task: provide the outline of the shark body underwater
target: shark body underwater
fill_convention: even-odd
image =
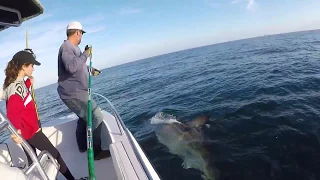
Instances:
[[[212,159],[209,152],[201,145],[204,139],[202,133],[198,129],[198,127],[202,126],[208,121],[209,117],[207,116],[200,116],[186,123],[182,123],[176,120],[172,121],[168,123],[162,123],[156,128],[155,133],[160,143],[164,145],[168,148],[170,153],[177,155],[184,160],[183,164],[184,168],[192,168],[200,170],[203,173],[202,178],[208,180],[216,180],[219,176],[219,172],[211,163]],[[162,113],[159,113],[155,116],[157,120],[168,120],[168,117]]]

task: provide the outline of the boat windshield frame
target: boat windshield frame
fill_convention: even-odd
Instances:
[[[31,19],[43,14],[44,10],[43,6],[42,5],[39,0],[1,0],[0,3],[0,14],[1,18],[0,25],[0,31],[2,31],[11,27],[18,27],[24,22]]]

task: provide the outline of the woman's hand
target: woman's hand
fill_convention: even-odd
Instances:
[[[20,144],[22,141],[23,140],[14,134],[12,134],[11,137],[14,142],[18,144]],[[20,133],[21,135],[21,130],[20,129],[17,131],[19,135]]]
[[[34,77],[32,76],[29,77],[31,85],[32,86],[34,82]]]

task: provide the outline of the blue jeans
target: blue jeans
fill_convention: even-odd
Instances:
[[[101,149],[106,150],[108,150],[109,145],[107,139],[107,137],[102,137],[103,134],[106,134],[101,131],[103,126],[102,122],[103,120],[103,116],[100,109],[97,105],[95,101],[92,99],[92,121],[93,141],[93,145],[101,145]],[[82,126],[87,123],[87,118],[88,96],[78,96],[77,98],[69,99],[62,99],[62,100],[69,109],[79,117],[79,121],[86,121],[78,123],[78,126],[82,124]],[[83,133],[80,129],[80,132],[84,135],[86,135],[86,130],[85,127]],[[78,131],[78,127],[77,130]]]

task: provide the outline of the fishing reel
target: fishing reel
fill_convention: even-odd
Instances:
[[[27,48],[23,50],[30,53],[31,53],[36,60],[36,55],[35,54],[32,50],[32,49]]]
[[[93,76],[97,76],[102,72],[96,69],[95,68],[92,74]]]
[[[85,47],[85,51],[89,49],[92,49],[92,45],[86,45]]]

